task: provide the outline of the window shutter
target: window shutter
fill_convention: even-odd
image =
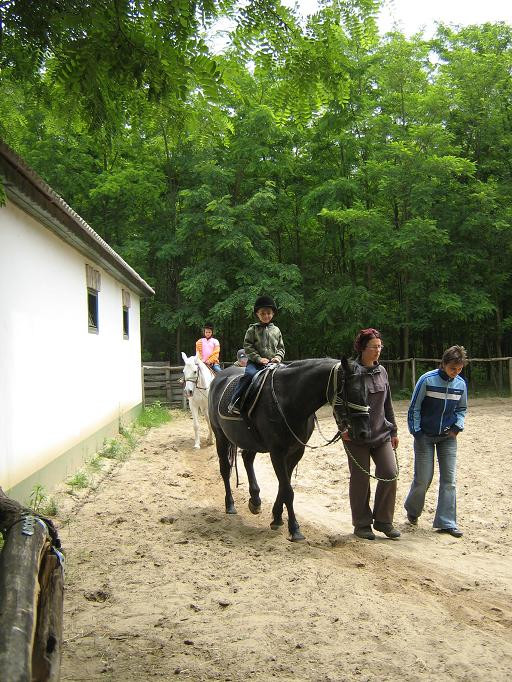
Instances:
[[[94,269],[91,265],[86,264],[86,271],[87,287],[95,291],[100,291],[101,287],[101,275],[98,269]]]

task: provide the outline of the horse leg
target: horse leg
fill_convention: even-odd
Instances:
[[[246,450],[242,450],[242,456],[244,464],[248,477],[250,498],[248,504],[250,511],[254,514],[259,514],[261,510],[260,488],[259,488],[253,466],[256,453],[255,451]]]
[[[220,471],[225,487],[225,509],[227,514],[237,514],[231,490],[230,483],[231,466],[229,458],[229,455],[231,444],[222,432],[215,431],[216,443]]]
[[[284,522],[282,518],[284,503],[280,492],[277,493],[276,499],[272,508],[272,521],[270,525],[271,529],[275,530],[282,526]],[[301,448],[294,453],[288,455],[287,466],[288,479],[291,483],[291,479],[293,471],[302,457],[304,452],[304,448]]]
[[[213,432],[209,417],[207,404],[206,402],[206,406],[204,410],[204,415],[207,423],[208,429],[208,435],[206,443],[209,446],[213,444]]]
[[[195,401],[192,399],[188,401],[191,411],[193,420],[194,436],[194,449],[200,449],[200,435],[199,414],[199,410],[198,406]]]
[[[272,520],[269,527],[273,530],[276,530],[282,526],[284,522],[282,518],[283,510],[283,501],[279,492],[272,508]]]
[[[295,514],[293,505],[294,493],[290,480],[290,473],[302,456],[304,450],[302,447],[301,451],[295,451],[291,453],[276,452],[276,451],[271,452],[271,459],[274,469],[279,482],[279,489],[273,509],[273,520],[270,527],[277,527],[282,524],[282,507],[283,503],[286,505],[288,514],[288,527],[291,541],[300,541],[305,539],[300,530]]]

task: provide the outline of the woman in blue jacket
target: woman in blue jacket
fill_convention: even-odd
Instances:
[[[409,493],[404,504],[409,522],[416,526],[424,507],[426,493],[432,481],[434,470],[434,454],[437,454],[440,475],[438,501],[433,527],[458,538],[463,535],[456,522],[456,471],[457,437],[464,427],[464,422],[467,406],[467,390],[466,383],[459,375],[468,361],[465,349],[461,346],[455,345],[445,350],[439,369],[427,372],[420,377],[415,387],[408,413],[408,425],[410,433],[414,436],[414,476]]]

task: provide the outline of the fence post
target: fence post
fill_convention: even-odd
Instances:
[[[170,366],[165,366],[165,378],[166,398],[168,403],[170,407],[172,403],[172,394],[171,375],[171,371]]]
[[[415,386],[416,382],[416,362],[415,358],[411,358],[411,374],[412,390],[414,391]]]
[[[508,360],[509,380],[509,390],[511,396],[512,394],[512,358],[511,356]]]

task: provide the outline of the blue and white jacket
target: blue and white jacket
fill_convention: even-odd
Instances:
[[[467,408],[467,389],[465,381],[458,375],[452,380],[441,368],[424,373],[419,379],[416,384],[408,411],[408,427],[411,434],[415,435],[421,432],[431,436],[443,434],[451,430],[458,432],[463,430],[465,416]]]

